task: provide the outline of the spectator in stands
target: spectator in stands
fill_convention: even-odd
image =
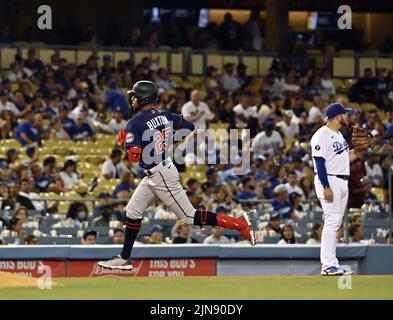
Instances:
[[[348,232],[350,237],[350,242],[357,243],[362,243],[363,241],[362,242],[364,235],[364,229],[362,225],[354,224],[352,224],[349,228]]]
[[[279,133],[275,129],[274,131],[275,126],[274,122],[270,120],[267,120],[264,125],[265,130],[257,134],[254,138],[251,145],[251,149],[255,157],[259,155],[264,155],[274,156],[278,155],[281,149],[285,145]]]
[[[234,63],[227,63],[224,65],[224,69],[223,74],[220,80],[220,81],[222,85],[222,89],[227,92],[231,93],[239,89],[240,89],[240,84],[237,78],[234,73]]]
[[[123,199],[128,200],[131,198],[132,194],[136,187],[134,181],[135,177],[133,173],[131,172],[125,172],[121,177],[121,181],[119,185],[117,185],[114,191],[112,197],[115,199]]]
[[[255,189],[256,185],[255,178],[252,176],[245,176],[242,180],[242,184],[243,186],[241,191],[236,194],[236,199],[241,203],[243,207],[251,208],[256,206],[258,203],[258,198],[256,192],[255,194]]]
[[[234,21],[232,16],[229,12],[224,15],[224,20],[222,24],[221,24],[219,28],[219,32],[220,48],[223,50],[231,50],[236,51],[240,49],[242,45],[243,39],[243,33],[242,26],[238,22]]]
[[[10,82],[13,83],[17,83],[23,79],[28,79],[32,80],[33,78],[33,73],[28,69],[22,66],[19,61],[15,61],[11,63],[10,70],[7,77]]]
[[[233,111],[236,115],[236,126],[239,128],[247,127],[250,128],[256,128],[258,125],[258,112],[256,106],[251,105],[251,93],[247,92],[242,92],[240,103],[233,107]]]
[[[356,159],[356,160],[350,163],[350,175],[348,183],[349,187],[349,195],[348,206],[352,208],[359,208],[361,207],[366,196],[371,190],[373,184],[369,183],[365,184],[364,178],[365,174],[363,163],[360,159]]]
[[[59,174],[61,180],[64,188],[66,190],[70,190],[71,187],[75,185],[80,183],[80,176],[78,172],[77,171],[77,162],[71,159],[68,159],[64,164],[62,169]]]
[[[50,93],[49,102],[48,106],[43,110],[43,112],[44,118],[49,119],[51,119],[58,116],[59,114],[59,109],[61,102],[59,94],[55,91],[54,91]]]
[[[393,244],[393,232],[388,232],[386,236],[386,243],[389,244]]]
[[[313,101],[314,105],[310,108],[309,113],[308,120],[308,124],[311,124],[318,123],[323,119],[324,115],[325,101],[319,96],[315,96],[313,99]]]
[[[112,150],[109,160],[108,158],[102,165],[101,172],[101,176],[106,179],[108,180],[113,179],[119,179],[121,176],[121,172],[120,174],[121,168],[121,163],[123,152],[119,149],[116,148]]]
[[[229,244],[230,242],[230,240],[226,237],[221,234],[222,232],[222,228],[218,226],[214,226],[213,228],[212,226],[212,234],[204,239],[203,244]]]
[[[114,111],[120,107],[121,110],[125,119],[128,119],[130,116],[130,108],[127,101],[125,96],[117,87],[116,83],[113,81],[109,81],[108,84],[108,89],[105,96],[104,106],[106,111],[110,110]]]
[[[71,140],[70,136],[69,135],[63,127],[61,119],[57,117],[56,117],[52,119],[50,123],[50,134],[49,139],[53,141],[67,141]]]
[[[365,68],[364,71],[364,76],[358,80],[356,84],[351,88],[350,99],[351,101],[355,101],[359,103],[371,102],[371,103],[375,102],[376,98],[375,84],[374,80],[372,76],[372,72],[371,68]]]
[[[14,217],[18,218],[22,223],[24,226],[28,226],[28,216],[29,216],[27,208],[23,206],[18,206],[20,207],[16,208],[14,215]]]
[[[213,66],[209,66],[207,69],[204,81],[205,89],[208,92],[215,92],[219,91],[220,87],[219,79],[218,70],[217,68]]]
[[[376,98],[375,102],[380,108],[384,108],[385,103],[384,102],[384,98],[386,95],[388,91],[388,84],[386,80],[385,75],[386,69],[384,68],[377,68],[376,71],[376,76],[374,80],[375,92],[375,96]]]
[[[4,110],[10,110],[14,117],[17,117],[20,113],[20,112],[13,102],[9,101],[9,93],[4,89],[0,89],[0,112],[2,112]]]
[[[2,201],[1,205],[1,209],[4,210],[14,210],[17,205],[18,196],[20,189],[20,182],[18,181],[13,181],[10,188],[9,187],[9,192],[8,197],[4,200]]]
[[[31,111],[29,111],[25,113],[25,122],[20,123],[16,128],[15,131],[15,139],[19,141],[23,146],[30,145],[36,143],[40,145],[41,143],[40,133],[36,125],[36,121],[34,117],[34,113]]]
[[[75,124],[74,124],[68,128],[68,133],[73,141],[86,141],[90,139],[95,139],[95,135],[90,125],[85,121],[85,117],[83,113],[78,113],[75,120]]]
[[[170,90],[176,88],[176,83],[172,81],[164,68],[160,68],[159,70],[158,68],[156,75],[157,75],[157,79],[155,81],[156,85],[160,88],[161,88],[165,90]]]
[[[122,130],[126,128],[127,122],[124,118],[123,112],[121,108],[120,107],[116,107],[114,114],[114,117],[109,121],[108,125],[111,130],[115,133]]]
[[[41,60],[40,60],[36,57],[36,53],[35,49],[29,49],[27,58],[24,62],[24,67],[30,70],[35,77],[36,77],[40,76],[43,71],[44,67],[44,65]]]
[[[293,226],[288,224],[282,227],[282,236],[280,240],[277,244],[279,245],[288,244],[294,244],[296,243],[294,231]]]
[[[0,134],[1,134],[0,138],[3,139],[7,139],[11,138],[11,135],[14,130],[16,124],[15,123],[13,115],[11,111],[9,110],[4,110],[0,112],[0,130],[1,130]]]
[[[379,164],[379,157],[377,156],[371,156],[366,159],[366,160],[364,164],[366,173],[366,175],[369,179],[375,188],[376,187],[381,187],[382,185],[382,179],[383,179],[381,166]]]
[[[94,227],[109,227],[110,225],[110,221],[112,220],[113,212],[113,206],[112,204],[108,204],[100,207],[100,216],[94,218],[91,224]]]
[[[278,184],[274,189],[274,194],[275,198],[272,200],[271,204],[274,211],[280,214],[283,220],[294,219],[294,209],[293,207],[288,200],[288,192],[286,186],[283,184]]]
[[[282,92],[280,92],[286,96],[295,96],[301,89],[301,88],[296,82],[295,74],[291,72],[289,72],[286,76],[285,81],[281,88]]]
[[[113,235],[112,240],[113,238],[113,243],[116,244],[120,245],[124,244],[125,234],[124,230],[119,228],[117,228],[113,230]]]
[[[26,236],[25,234],[23,241],[23,245],[37,245],[38,243],[38,239],[35,235],[31,234],[27,234]]]
[[[293,216],[297,219],[303,219],[306,215],[305,209],[303,206],[302,201],[302,197],[299,193],[295,192],[291,192],[293,193],[289,193],[289,201],[292,206],[293,206],[294,210],[294,214]]]
[[[247,66],[243,63],[242,62],[237,65],[236,70],[237,76],[236,76],[241,89],[244,90],[245,90],[250,83],[252,78],[247,75]]]
[[[173,239],[173,243],[176,244],[194,243],[198,243],[198,241],[190,236],[190,226],[182,221],[180,220],[178,220],[175,225],[177,232],[178,236]]]
[[[40,165],[36,164],[34,164],[31,168],[32,175],[34,179],[36,189],[40,192],[52,192],[59,193],[65,191],[62,187],[55,183],[55,182],[51,177],[44,175],[43,169]]]
[[[12,217],[9,223],[9,229],[3,230],[0,235],[1,240],[2,239],[6,237],[12,237],[16,238],[17,237],[21,237],[25,236],[26,233],[23,226],[23,222],[19,219],[16,217]]]
[[[141,27],[139,26],[132,26],[130,31],[130,35],[125,41],[125,45],[132,47],[141,47],[142,45],[142,34]]]
[[[331,79],[329,71],[325,69],[322,73],[321,86],[323,90],[322,95],[322,97],[326,100],[327,100],[332,97],[336,94],[336,89],[334,84],[332,80]]]
[[[295,192],[301,196],[303,198],[304,198],[304,194],[303,191],[297,182],[297,177],[295,172],[293,171],[288,173],[288,181],[285,185],[285,186],[287,190],[288,194]]]
[[[153,225],[150,230],[150,236],[148,237],[146,237],[145,242],[148,244],[163,244],[163,233],[164,229],[159,225]]]
[[[84,232],[82,240],[82,244],[88,245],[92,245],[96,244],[97,232],[93,230],[88,230]]]
[[[111,55],[107,54],[103,56],[103,64],[100,71],[100,78],[103,78],[106,82],[112,79],[113,76],[116,71],[116,68],[113,66],[112,59]]]
[[[220,107],[218,110],[218,119],[216,119],[220,122],[227,123],[229,124],[229,129],[233,129],[236,128],[236,119],[235,121],[236,116],[235,112],[233,110],[234,105],[233,104],[233,100],[229,98],[226,98],[220,101]]]
[[[101,211],[110,204],[111,195],[107,192],[101,192],[98,196],[98,202],[95,208],[94,207],[93,216],[96,217],[97,217],[101,215]]]
[[[304,196],[304,198],[302,199],[309,200],[313,200],[317,199],[316,193],[312,183],[310,177],[306,176],[302,176],[300,180],[299,185],[303,192]]]
[[[292,139],[298,136],[299,134],[299,124],[297,119],[292,110],[286,110],[284,113],[283,120],[279,121],[276,125],[279,130],[283,135],[285,139]]]
[[[80,229],[88,226],[88,211],[87,207],[84,203],[76,201],[77,202],[72,202],[67,210],[66,219],[54,225],[53,228],[62,227],[75,227],[80,228]]]
[[[37,207],[39,208],[37,209],[35,205],[36,203],[32,200],[36,194],[32,193],[32,188],[34,185],[34,179],[32,178],[26,178],[21,181],[20,187],[20,191],[17,197],[16,198],[16,202],[30,210],[35,210],[41,209],[41,206]],[[42,205],[44,204],[42,201]]]
[[[190,95],[190,101],[183,105],[181,112],[185,119],[192,122],[194,125],[196,130],[201,129],[207,129],[207,122],[214,119],[214,115],[209,108],[206,103],[200,100],[200,96],[198,90],[193,90]]]
[[[320,244],[321,240],[321,237],[323,226],[321,223],[313,223],[311,230],[311,234],[309,239],[305,243],[309,245]]]
[[[269,222],[265,225],[262,225],[262,234],[265,236],[269,236],[276,237],[281,236],[282,232],[281,225],[282,221],[279,213],[275,212],[274,212],[270,214]]]
[[[166,206],[162,203],[160,203],[156,208],[154,215],[154,220],[161,219],[176,220],[177,218],[177,216]]]

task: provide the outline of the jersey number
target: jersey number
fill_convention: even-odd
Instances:
[[[170,127],[168,127],[162,130],[162,132],[157,131],[154,135],[155,147],[156,154],[161,154],[169,148],[169,140],[171,129]]]

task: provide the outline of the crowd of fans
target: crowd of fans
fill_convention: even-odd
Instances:
[[[122,61],[115,67],[110,56],[104,56],[102,66],[98,67],[99,58],[93,54],[83,65],[74,66],[55,52],[49,65],[44,65],[36,56],[35,50],[30,49],[27,57],[16,56],[8,71],[2,72],[0,90],[0,117],[1,139],[17,139],[21,148],[9,148],[0,163],[0,181],[1,209],[15,212],[9,220],[2,218],[1,223],[6,227],[0,238],[12,235],[25,236],[25,242],[34,243],[36,239],[24,234],[23,227],[31,224],[27,210],[56,212],[56,206],[45,208],[39,200],[41,193],[64,193],[84,178],[78,172],[78,162],[71,158],[59,165],[55,156],[48,156],[41,164],[38,152],[44,141],[83,141],[96,140],[97,134],[112,135],[125,127],[133,112],[120,88],[129,88],[138,80],[151,80],[159,86],[157,108],[179,113],[194,123],[197,129],[205,129],[214,124],[229,129],[250,128],[251,139],[251,164],[245,175],[237,175],[237,165],[219,163],[206,167],[203,181],[189,175],[183,184],[192,203],[216,212],[236,214],[237,210],[253,210],[270,215],[263,221],[259,220],[259,236],[283,238],[278,243],[294,243],[296,231],[292,226],[302,220],[308,212],[320,210],[313,186],[314,173],[308,144],[312,135],[324,122],[323,113],[329,102],[336,99],[336,88],[327,70],[304,68],[276,59],[265,77],[248,76],[245,64],[226,63],[221,75],[213,65],[208,68],[204,77],[193,87],[185,87],[171,79],[166,70],[158,67],[158,62],[146,57],[136,66],[130,61]],[[377,68],[374,78],[371,70],[366,69],[364,74],[349,91],[351,101],[375,103],[379,109],[368,113],[354,109],[350,115],[351,124],[365,127],[379,141],[371,156],[365,154],[351,164],[349,207],[362,209],[369,208],[368,201],[373,201],[378,210],[385,210],[385,203],[371,190],[381,190],[387,196],[389,182],[387,172],[392,165],[393,135],[393,72]],[[144,172],[132,164],[121,150],[115,148],[101,166],[100,178],[106,180],[121,179],[113,194],[101,193],[95,211],[91,213],[83,202],[75,202],[70,205],[66,217],[59,222],[60,227],[112,227],[121,228],[124,217],[124,207]],[[205,156],[221,154],[213,142],[213,148],[199,145],[184,157],[185,165],[178,164],[180,172],[186,172],[194,165],[196,148],[205,150]],[[190,227],[176,223],[171,238],[174,243],[195,242],[190,235]],[[161,203],[157,202],[154,207],[153,219],[172,219],[177,218]],[[163,241],[161,226],[155,226],[142,242],[159,243]],[[205,243],[225,243],[229,241],[218,228],[213,228],[212,234],[205,239]],[[319,242],[321,225],[314,225],[311,230],[310,244]],[[83,234],[84,243],[93,243],[97,234]],[[343,127],[343,134],[350,140],[350,131]],[[353,242],[359,232],[354,226]],[[42,217],[35,217],[37,224]]]

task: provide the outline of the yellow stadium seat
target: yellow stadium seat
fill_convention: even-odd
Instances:
[[[76,64],[76,51],[74,50],[60,50],[60,57],[66,59],[69,64]]]
[[[393,70],[393,58],[377,58],[376,63],[378,68],[384,68],[389,71],[389,70]]]
[[[114,52],[114,64],[117,68],[117,64],[121,61],[125,61],[130,59],[130,53],[127,51],[118,51]]]
[[[269,56],[263,56],[258,58],[258,73],[260,76],[265,75],[268,73],[273,61],[273,57]]]
[[[243,63],[247,66],[247,74],[251,76],[255,76],[258,75],[258,60],[256,56],[244,56],[242,59]]]
[[[90,50],[78,50],[76,56],[76,62],[78,65],[81,64],[85,64],[90,56],[91,56],[93,52]]]
[[[239,57],[236,55],[223,55],[222,58],[222,64],[225,65],[227,63],[233,63],[235,66],[236,67],[239,62]]]
[[[182,74],[184,70],[183,66],[184,64],[183,58],[183,54],[181,53],[177,53],[177,52],[175,53],[171,53],[170,56],[170,73],[175,74]]]
[[[347,56],[349,57],[344,56],[346,57],[334,57],[333,60],[333,77],[349,77],[353,78],[355,75],[355,59],[356,58]]]
[[[369,68],[372,70],[373,75],[375,75],[375,71],[376,63],[375,58],[359,58],[358,62],[359,64],[359,72],[362,76],[363,75],[364,69]]]
[[[104,55],[109,55],[112,59],[113,62],[113,55],[112,51],[99,51],[98,50],[97,55],[100,59],[98,61],[98,65],[100,68],[103,64],[103,59]]]
[[[205,71],[203,65],[203,55],[201,54],[192,54],[191,57],[191,74],[196,75],[201,75],[205,73]]]
[[[143,58],[145,57],[149,57],[150,59],[151,55],[150,52],[134,52],[134,61],[135,65],[141,63]]]
[[[55,52],[53,49],[39,49],[38,52],[38,56],[41,61],[45,64],[50,64],[51,62],[51,56],[56,53]]]
[[[371,192],[376,196],[378,200],[382,202],[383,200],[384,202],[384,190],[381,188],[379,188],[375,187],[371,189]]]
[[[15,59],[15,55],[17,54],[17,49],[13,48],[0,48],[0,69],[9,69],[11,64]]]
[[[375,104],[369,103],[365,103],[361,104],[361,109],[364,111],[369,111],[367,112],[373,111],[377,111],[378,109],[378,108]]]
[[[219,73],[221,74],[222,72],[223,59],[222,55],[213,53],[215,54],[207,54],[207,66],[213,66],[217,68]]]

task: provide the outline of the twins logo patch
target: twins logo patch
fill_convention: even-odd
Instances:
[[[130,142],[134,141],[135,138],[134,135],[130,132],[129,131],[126,135],[126,137],[125,142],[128,143],[132,143]]]
[[[316,145],[315,148],[315,150],[319,151],[321,148],[319,145]]]

